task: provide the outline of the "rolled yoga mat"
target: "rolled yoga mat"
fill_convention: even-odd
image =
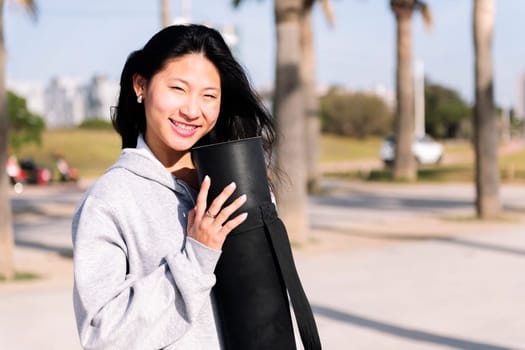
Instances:
[[[225,349],[230,350],[279,349],[296,349],[289,306],[290,299],[295,314],[302,342],[305,350],[319,350],[321,346],[313,314],[297,273],[286,229],[278,216],[271,198],[261,138],[257,137],[197,147],[192,149],[192,157],[201,183],[206,174],[211,177],[211,186],[208,196],[208,206],[226,185],[235,180],[237,187],[225,206],[242,194],[247,194],[247,201],[232,217],[242,212],[248,212],[248,218],[227,236],[222,249],[222,253],[215,270],[217,281],[214,289]]]

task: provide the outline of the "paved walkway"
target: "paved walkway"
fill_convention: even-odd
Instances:
[[[325,253],[307,256],[298,255],[298,265],[318,322],[325,349],[475,349],[480,350],[525,349],[525,304],[523,300],[525,289],[525,235],[523,230],[506,229],[498,232],[490,232],[454,238],[433,237],[397,244],[390,244],[369,249],[345,252]]]
[[[324,349],[429,349],[462,349],[485,350],[525,349],[525,273],[525,186],[503,186],[502,194],[506,211],[500,220],[482,224],[473,218],[473,190],[470,185],[449,185],[441,186],[419,185],[396,186],[325,181],[324,194],[310,198],[310,218],[313,229],[311,242],[295,249],[296,263],[316,317]],[[54,206],[38,194],[27,193],[28,198],[36,198],[29,213],[24,211],[23,197],[14,200],[18,206],[16,233],[21,244],[16,249],[17,264],[21,269],[39,272],[46,277],[36,281],[0,284],[0,349],[12,350],[33,349],[79,349],[71,303],[71,285],[72,265],[64,237],[68,237],[64,224],[68,220],[71,208],[64,202]],[[36,232],[42,212],[54,218]]]

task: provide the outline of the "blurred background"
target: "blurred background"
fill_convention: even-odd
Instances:
[[[37,11],[34,18],[13,1],[6,4],[5,37],[7,52],[7,87],[11,99],[20,98],[17,110],[25,107],[35,118],[31,120],[42,132],[35,132],[34,138],[42,137],[46,141],[35,145],[18,146],[22,141],[14,141],[12,153],[22,158],[34,157],[39,162],[52,166],[57,153],[75,164],[85,176],[97,175],[116,157],[117,148],[100,143],[101,153],[97,148],[78,146],[86,152],[79,152],[60,138],[78,128],[103,128],[110,119],[110,106],[114,105],[118,91],[118,79],[127,54],[143,45],[161,26],[161,2],[115,1],[106,3],[54,1],[37,2]],[[322,143],[320,163],[361,158],[385,160],[386,155],[378,155],[383,137],[393,134],[396,100],[396,20],[388,1],[331,1],[330,16],[319,3],[311,9],[315,64],[315,94],[320,102],[318,114],[321,119]],[[416,13],[412,21],[412,47],[414,98],[419,105],[415,113],[419,121],[418,132],[438,139],[445,144],[445,155],[468,154],[470,150],[468,143],[473,134],[472,127],[474,96],[474,45],[472,35],[474,1],[450,1],[431,2],[432,25],[425,28],[423,17]],[[225,36],[237,58],[246,68],[254,86],[271,108],[275,77],[276,35],[272,1],[244,1],[237,7],[232,6],[233,1],[215,1],[211,3],[187,0],[170,2],[169,13],[171,22],[192,22],[204,23],[219,29]],[[506,142],[522,135],[525,98],[525,47],[515,44],[525,7],[521,1],[504,1],[495,8],[493,34],[493,69],[494,101],[500,140]],[[521,176],[522,170],[515,161],[512,177]],[[507,158],[502,158],[502,167],[508,164]],[[12,129],[22,128],[12,121]],[[347,144],[357,139],[359,146]],[[112,133],[106,141],[117,138]],[[29,135],[18,138],[30,141]]]

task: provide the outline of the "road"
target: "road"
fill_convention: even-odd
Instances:
[[[505,211],[500,220],[484,223],[475,220],[473,206],[474,191],[472,186],[463,184],[431,185],[398,185],[324,180],[322,193],[309,198],[309,215],[312,231],[309,243],[293,247],[297,265],[316,317],[324,349],[437,349],[463,349],[486,350],[525,349],[524,315],[525,305],[522,301],[525,290],[525,185],[503,186],[501,190]],[[19,269],[39,272],[44,277],[34,281],[0,284],[0,349],[79,349],[71,303],[71,277],[72,273],[70,231],[71,214],[84,189],[71,186],[53,186],[49,188],[30,188],[19,195],[11,194],[15,213],[16,259]]]

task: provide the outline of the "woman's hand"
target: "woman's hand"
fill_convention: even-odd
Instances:
[[[236,187],[234,182],[225,187],[221,193],[214,199],[209,208],[206,208],[207,204],[207,197],[211,181],[209,177],[205,176],[198,195],[195,208],[190,211],[188,215],[187,234],[188,236],[213,249],[220,250],[228,233],[242,223],[247,217],[247,213],[240,214],[230,220],[226,221],[230,216],[246,202],[246,195],[243,195],[234,200],[231,204],[223,208],[224,203],[233,193]]]

